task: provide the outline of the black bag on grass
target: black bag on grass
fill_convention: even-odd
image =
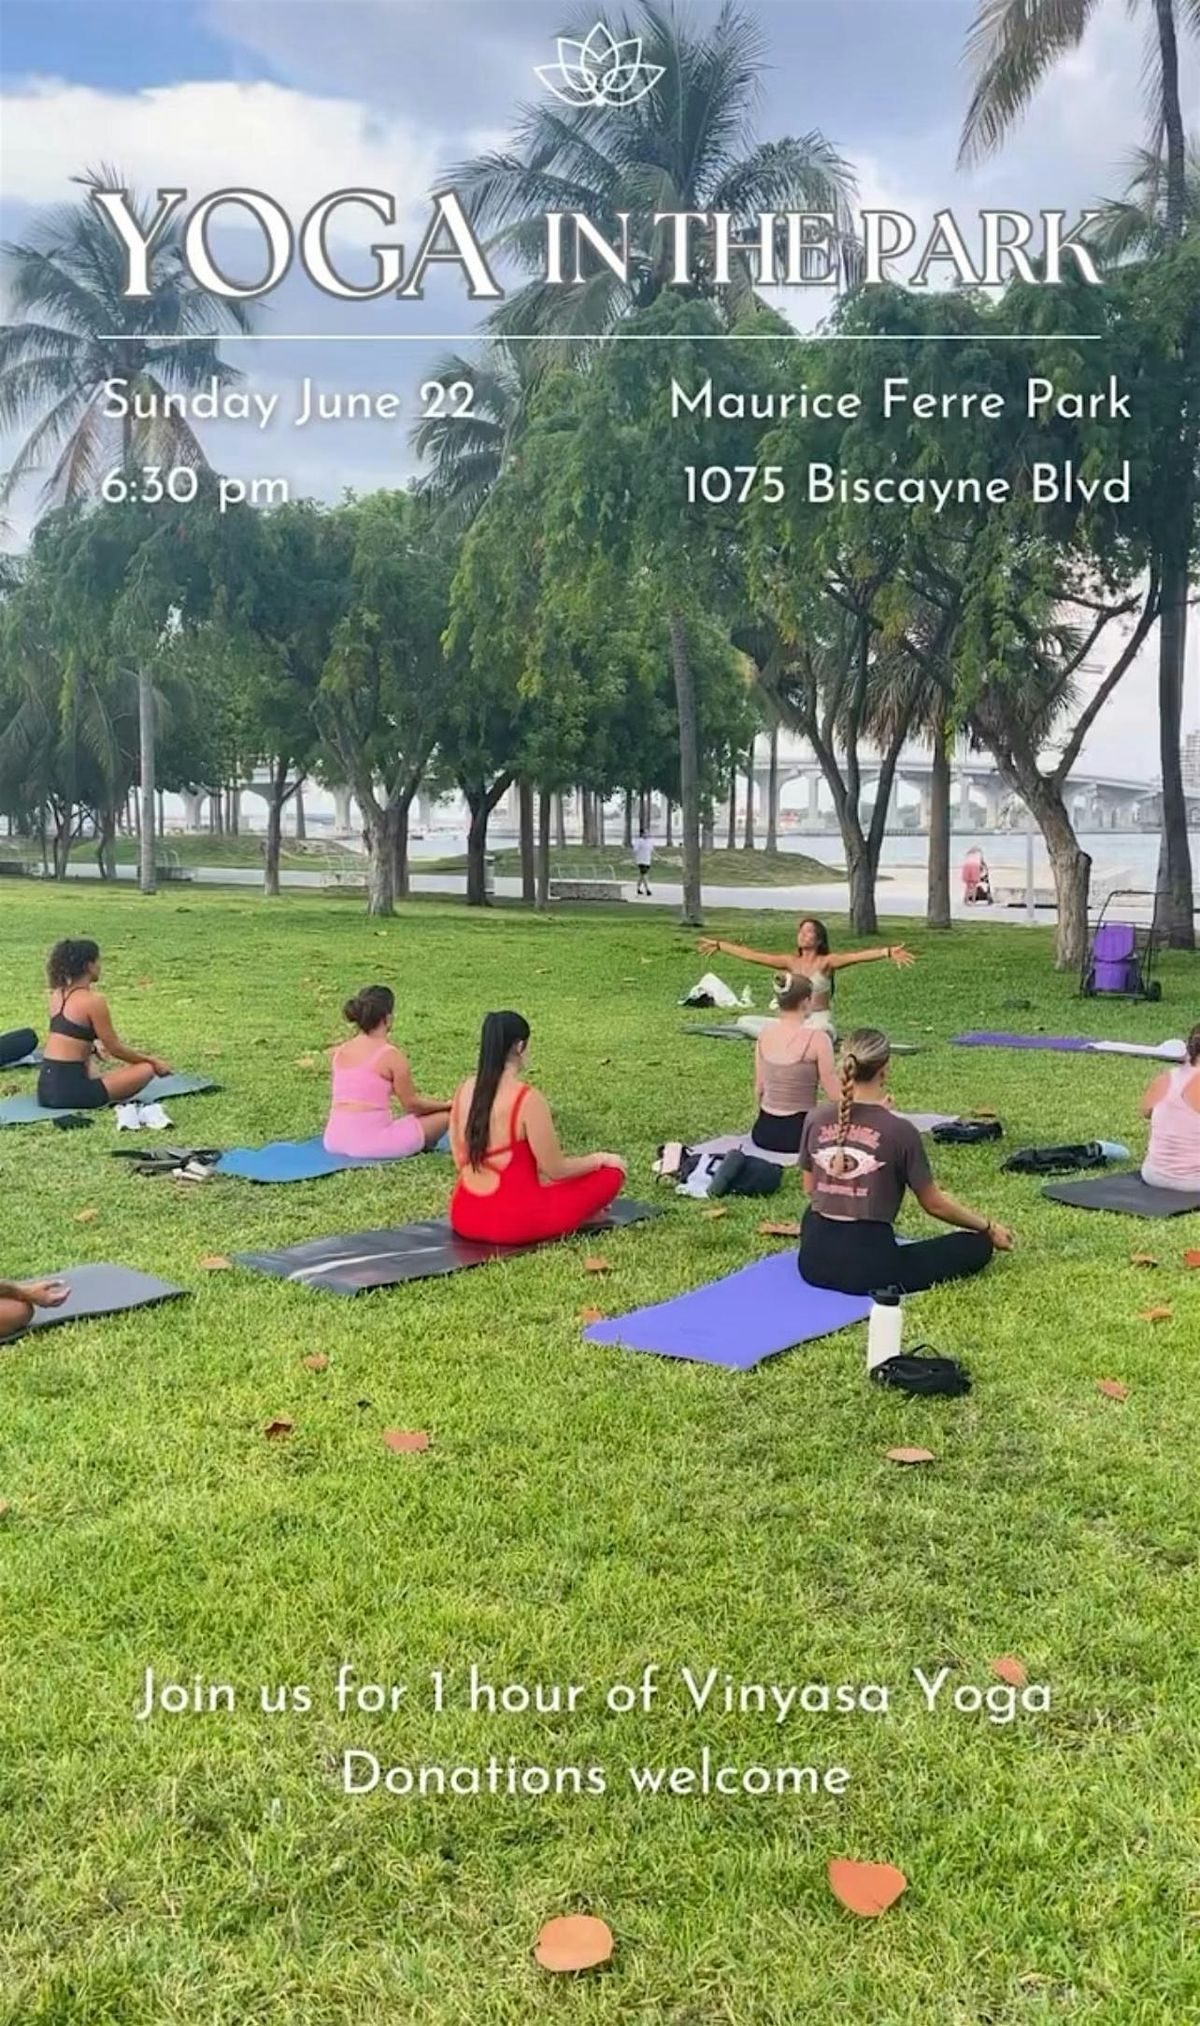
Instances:
[[[937,1354],[921,1354],[922,1347],[918,1346],[914,1352],[895,1356],[874,1367],[870,1375],[873,1380],[914,1395],[927,1396],[937,1395],[960,1396],[971,1391],[971,1379],[968,1370],[956,1361]]]
[[[778,1164],[758,1158],[736,1148],[727,1154],[713,1177],[708,1193],[711,1199],[731,1194],[746,1196],[764,1196],[773,1194],[780,1188],[784,1172]]]
[[[1098,1142],[1092,1142],[1048,1147],[1028,1147],[1015,1150],[1002,1165],[1002,1171],[1039,1175],[1055,1175],[1110,1165],[1108,1158]]]
[[[932,1127],[932,1138],[940,1144],[972,1144],[999,1139],[1003,1134],[1002,1124],[996,1119],[959,1119]]]

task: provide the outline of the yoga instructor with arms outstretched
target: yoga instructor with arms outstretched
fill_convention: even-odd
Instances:
[[[101,970],[100,947],[90,938],[57,942],[50,953],[46,969],[50,992],[50,1021],[37,1088],[38,1104],[50,1108],[69,1110],[97,1108],[135,1098],[155,1076],[170,1074],[170,1064],[158,1057],[131,1049],[120,1040],[113,1025],[106,998],[97,989]],[[121,1066],[99,1073],[94,1066],[99,1053]]]
[[[839,1104],[820,1106],[808,1114],[799,1161],[810,1204],[802,1224],[799,1268],[808,1284],[852,1294],[913,1293],[982,1271],[996,1250],[1012,1250],[1013,1238],[1007,1228],[947,1195],[935,1182],[919,1132],[912,1123],[892,1112],[887,1087],[891,1044],[877,1029],[858,1029],[847,1037],[842,1054]],[[958,1227],[954,1234],[898,1245],[893,1226],[907,1189],[937,1221]]]
[[[796,949],[791,953],[768,953],[722,939],[704,939],[697,945],[702,956],[717,954],[809,977],[813,989],[806,1024],[834,1033],[831,1005],[836,971],[851,965],[887,959],[902,968],[916,963],[916,958],[902,943],[837,954],[831,952],[826,924],[815,918],[803,918],[797,926]]]

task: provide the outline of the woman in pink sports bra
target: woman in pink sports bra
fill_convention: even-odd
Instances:
[[[343,1006],[344,1017],[360,1031],[334,1052],[332,1064],[332,1102],[323,1142],[326,1151],[343,1156],[370,1159],[393,1159],[423,1152],[442,1138],[449,1124],[449,1104],[421,1096],[416,1092],[406,1055],[390,1040],[395,1001],[391,989],[377,984],[361,991]],[[400,1116],[392,1114],[393,1098],[405,1108]]]
[[[1141,1172],[1143,1180],[1152,1187],[1194,1191],[1200,1189],[1200,1023],[1193,1028],[1185,1045],[1185,1062],[1157,1076],[1142,1097],[1141,1113],[1150,1119],[1149,1144]]]

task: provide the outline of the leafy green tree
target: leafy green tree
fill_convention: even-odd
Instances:
[[[1138,199],[1151,207],[1156,250],[1145,283],[1156,292],[1173,330],[1173,344],[1161,360],[1157,399],[1163,418],[1156,462],[1160,526],[1155,547],[1161,613],[1159,631],[1159,737],[1163,792],[1164,872],[1170,942],[1176,947],[1195,948],[1193,887],[1181,751],[1188,612],[1200,497],[1200,254],[1194,193],[1195,169],[1188,148],[1182,106],[1179,45],[1183,33],[1200,34],[1200,7],[1195,0],[1132,0],[1148,22],[1152,144],[1142,163]],[[963,133],[962,154],[968,160],[998,148],[1059,60],[1080,45],[1100,11],[1100,0],[981,0],[966,51],[976,77]],[[1109,215],[1110,244],[1116,221]]]
[[[410,810],[445,724],[450,672],[442,640],[449,620],[449,591],[453,554],[430,503],[405,492],[379,492],[349,503],[339,514],[350,535],[349,602],[334,631],[317,698],[317,718],[327,745],[364,814],[369,861],[368,913],[390,916],[395,895],[408,893],[408,827]]]

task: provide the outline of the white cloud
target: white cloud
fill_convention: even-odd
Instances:
[[[253,187],[274,195],[291,215],[301,215],[318,197],[337,187],[371,187],[396,194],[401,220],[417,221],[437,171],[437,151],[433,134],[411,120],[383,115],[353,100],[299,92],[270,82],[193,81],[128,93],[95,89],[54,78],[37,78],[0,97],[6,199],[38,207],[71,197],[70,177],[103,162],[113,163],[143,193],[162,186],[185,187],[195,198],[224,186]]]

